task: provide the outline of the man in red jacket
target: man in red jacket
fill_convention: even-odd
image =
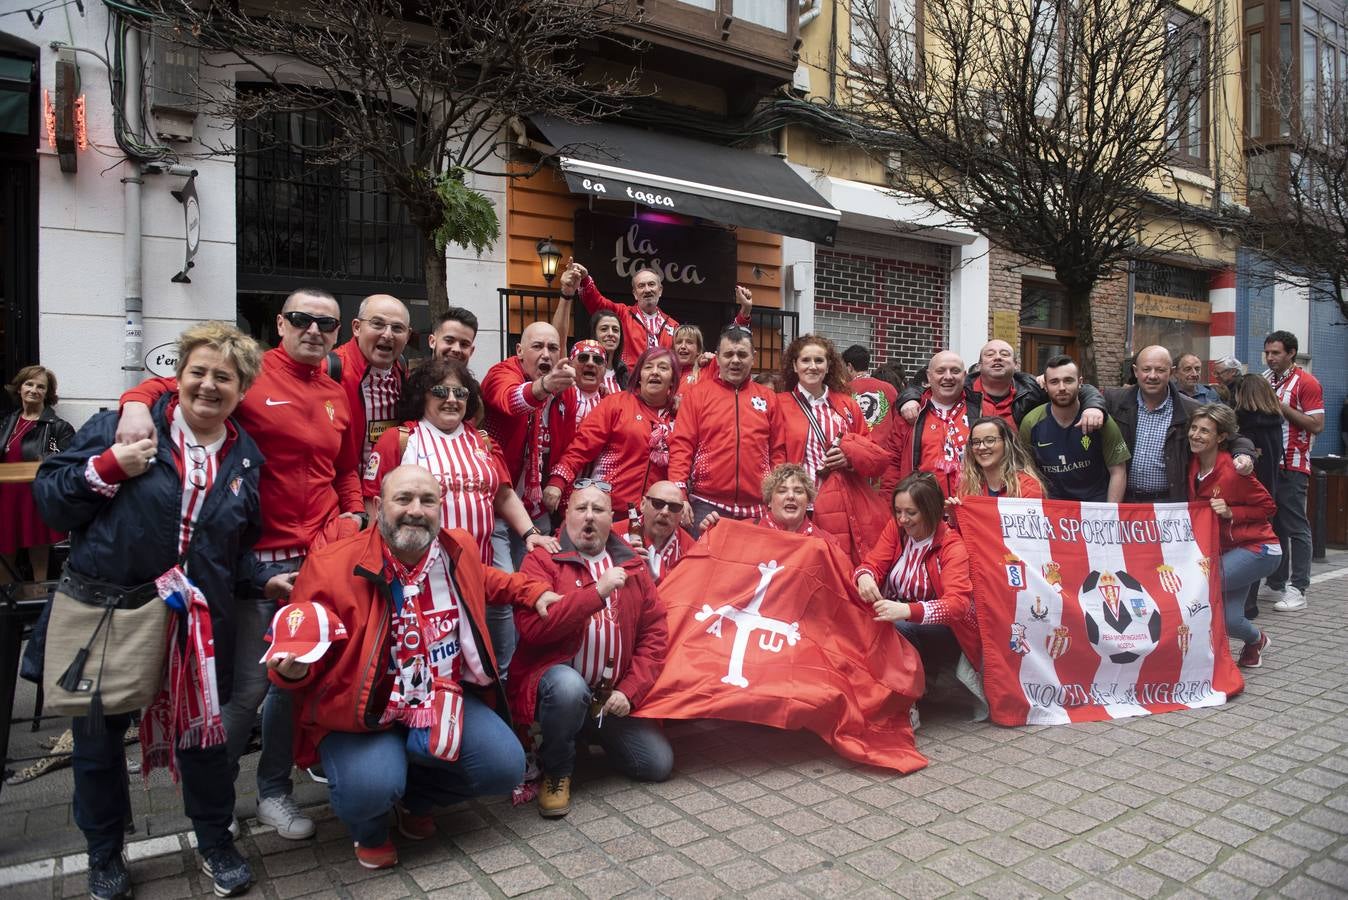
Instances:
[[[633,779],[659,782],[669,777],[673,762],[671,747],[655,723],[628,717],[654,685],[669,649],[665,610],[644,561],[618,536],[612,535],[613,511],[608,493],[594,485],[576,488],[569,500],[559,554],[536,548],[525,560],[521,573],[567,594],[543,617],[526,608],[515,611],[520,640],[513,673],[507,687],[512,712],[521,723],[537,721],[541,730],[539,757],[544,779],[538,806],[544,818],[567,815],[578,738],[600,743],[614,768]]]
[[[328,776],[333,810],[352,832],[358,863],[369,869],[395,866],[398,854],[389,836],[388,813],[393,810],[400,834],[411,840],[425,840],[436,833],[430,809],[482,795],[508,795],[524,776],[524,755],[512,730],[485,619],[487,604],[526,606],[541,619],[558,595],[522,575],[508,575],[482,565],[474,539],[463,530],[440,530],[441,487],[429,471],[409,464],[390,471],[382,484],[375,528],[330,544],[311,556],[291,601],[319,604],[345,626],[348,636],[308,665],[279,652],[267,660],[273,683],[294,694],[305,713],[299,726],[296,756],[302,766],[321,760]]]
[[[672,348],[674,335],[679,325],[678,321],[660,310],[659,305],[663,292],[663,275],[655,268],[641,268],[633,274],[631,280],[634,303],[628,304],[614,302],[602,294],[584,266],[573,261],[563,273],[560,288],[563,298],[572,299],[578,294],[587,311],[592,315],[602,309],[616,314],[621,324],[623,337],[621,352],[622,361],[630,370],[642,352],[651,347],[658,346]]]
[[[278,603],[262,594],[266,581],[275,575],[297,572],[314,539],[339,526],[356,531],[363,506],[358,477],[359,435],[352,427],[346,392],[321,370],[336,341],[340,309],[332,295],[317,289],[300,289],[289,295],[276,322],[282,344],[264,354],[262,371],[238,406],[235,417],[266,456],[259,480],[262,520],[255,552],[261,564],[251,600],[239,602],[233,693],[222,711],[231,765],[237,775],[238,761],[245,752],[259,706],[268,695],[266,672],[258,662],[266,647],[264,637]],[[315,825],[301,813],[292,796],[292,726],[289,694],[273,692],[264,707],[262,751],[258,763],[258,818],[287,839],[306,839],[314,834]],[[128,443],[154,434],[148,404],[174,384],[168,379],[151,379],[125,393],[117,440]]]
[[[352,338],[327,356],[326,372],[343,386],[351,414],[351,427],[359,436],[361,444],[360,464],[363,468],[379,436],[389,427],[396,425],[395,411],[406,376],[402,355],[410,337],[410,317],[407,307],[397,298],[382,293],[364,298],[352,323]]]
[[[657,585],[679,562],[695,544],[695,540],[680,524],[685,504],[682,491],[670,481],[660,481],[648,486],[640,504],[639,535],[631,534],[631,518],[624,518],[614,522],[613,533],[622,537],[646,560],[653,579]]]
[[[685,492],[691,503],[693,534],[699,534],[702,520],[713,511],[724,517],[737,519],[760,518],[767,513],[761,495],[763,478],[775,466],[786,461],[784,433],[774,391],[751,380],[754,355],[751,331],[733,324],[722,330],[717,349],[717,371],[715,377],[704,377],[684,395],[669,444],[669,480]]]

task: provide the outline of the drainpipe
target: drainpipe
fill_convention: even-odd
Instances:
[[[803,31],[807,25],[819,17],[822,12],[822,0],[810,0],[806,8],[800,15],[798,26],[798,31]]]
[[[121,179],[124,189],[123,281],[124,303],[124,385],[129,388],[139,384],[144,379],[143,351],[144,337],[142,283],[142,216],[141,197],[144,180],[142,168],[138,160],[128,157],[127,162],[130,174]],[[126,131],[133,136],[142,133],[141,111],[141,64],[138,29],[128,28],[125,35],[124,96]]]

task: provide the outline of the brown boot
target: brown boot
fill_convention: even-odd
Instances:
[[[538,804],[540,815],[549,818],[564,817],[571,809],[571,776],[554,777],[545,775],[542,787],[538,797]]]

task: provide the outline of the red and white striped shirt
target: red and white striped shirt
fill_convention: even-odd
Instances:
[[[619,392],[622,388],[617,379],[616,372],[611,368],[606,370],[604,376],[602,384],[602,393],[606,395]]]
[[[474,537],[484,564],[490,565],[492,561],[491,536],[495,522],[494,499],[501,482],[501,474],[476,431],[461,424],[453,433],[445,433],[424,419],[418,423],[409,436],[401,463],[420,466],[433,474],[444,490],[442,505],[442,527],[463,529]]]
[[[366,429],[362,441],[361,460],[362,468],[368,459],[375,443],[384,430],[396,424],[395,408],[400,396],[400,380],[393,368],[379,370],[372,366],[367,369],[361,384],[361,394],[365,410]]]
[[[219,460],[218,456],[227,435],[223,435],[216,441],[205,446],[198,442],[179,407],[174,408],[170,432],[182,484],[179,536],[179,555],[185,553],[203,504],[218,474]]]
[[[1301,413],[1310,416],[1324,413],[1323,390],[1317,379],[1295,363],[1284,375],[1278,377],[1271,369],[1264,372],[1264,376],[1273,388],[1280,402]],[[1313,437],[1310,433],[1293,425],[1284,418],[1282,425],[1282,432],[1285,449],[1282,469],[1310,474],[1310,459]]]
[[[805,455],[803,464],[812,479],[817,479],[817,473],[828,450],[834,446],[846,429],[843,420],[832,408],[829,402],[829,391],[826,386],[819,398],[814,398],[799,385],[796,390],[798,395],[807,405],[809,414],[818,425],[818,429],[807,424],[808,429],[805,441]]]
[[[607,393],[606,389],[602,388],[591,393],[587,393],[577,388],[575,402],[575,424],[577,428],[591,410],[595,408]]]
[[[612,606],[613,594],[604,600],[604,608],[592,615],[586,625],[580,648],[572,661],[572,665],[591,687],[597,686],[604,677],[606,669],[615,683],[619,674],[614,670],[622,655],[621,636]],[[597,581],[604,572],[612,566],[611,558],[606,551],[595,557],[582,555],[592,576]]]
[[[936,595],[928,577],[925,564],[926,558],[932,546],[934,538],[930,537],[922,541],[907,541],[901,555],[892,568],[886,581],[884,593],[887,598],[911,603],[932,600]]]

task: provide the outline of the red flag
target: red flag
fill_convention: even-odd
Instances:
[[[978,621],[984,650],[984,687],[993,721],[1003,725],[1050,724],[1107,719],[1219,705],[1243,689],[1243,681],[1229,654],[1219,582],[1221,553],[1215,515],[1207,504],[1112,504],[982,497],[965,499],[957,514],[965,542],[984,551],[970,556]]]
[[[659,587],[669,616],[670,650],[662,674],[636,715],[672,719],[716,718],[757,723],[785,729],[806,728],[822,736],[845,758],[910,773],[928,764],[915,748],[908,711],[923,691],[924,678],[918,653],[888,624],[876,622],[851,583],[851,565],[842,552],[821,540],[724,520],[699,542]]]

